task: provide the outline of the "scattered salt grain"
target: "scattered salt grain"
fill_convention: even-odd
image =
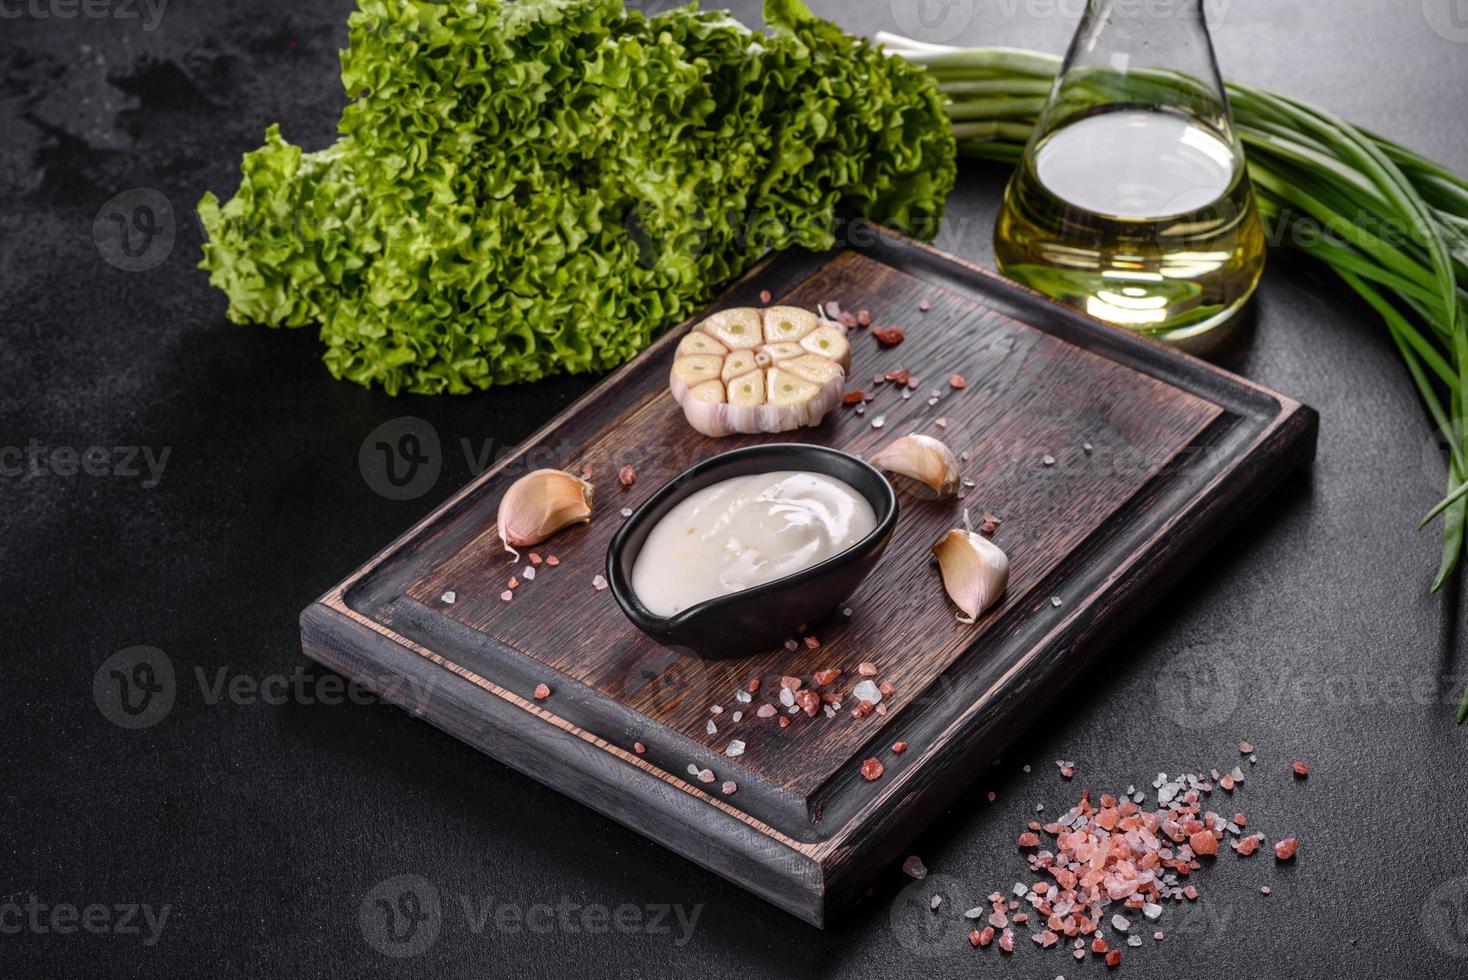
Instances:
[[[870,680],[864,680],[855,686],[852,693],[856,700],[869,702],[874,705],[882,701],[882,694],[877,684]]]
[[[597,591],[601,591],[606,589],[608,585],[607,581],[602,575],[598,574],[592,580],[593,587]]]
[[[933,911],[937,911],[942,902],[942,896],[934,894],[930,900],[930,909]]]
[[[1058,608],[1062,606],[1063,602],[1060,596],[1056,595],[1051,597],[1050,602],[1052,606]]]
[[[747,690],[741,690],[735,693],[736,701],[747,704],[752,702],[752,694]]]
[[[1046,468],[1054,465],[1056,461],[1052,455],[1047,454],[1042,457],[1042,463]]]
[[[527,581],[533,581],[536,576],[536,571],[534,567],[530,566],[526,566],[521,573],[521,577]]]
[[[442,602],[452,605],[456,600],[456,593],[452,589],[443,593],[441,597]]]
[[[735,782],[731,780],[727,780],[722,783],[721,790],[724,795],[731,795],[736,792],[737,786]]]
[[[725,755],[731,758],[740,756],[745,753],[746,746],[744,742],[736,739],[731,741],[726,749]]]
[[[928,870],[922,860],[917,855],[910,855],[905,860],[902,866],[903,872],[913,878],[920,880],[926,877]]]
[[[1111,924],[1114,929],[1121,932],[1126,932],[1129,928],[1131,922],[1120,914],[1115,914],[1111,920]]]
[[[717,734],[718,729],[714,721],[710,720],[706,723],[706,733],[710,735]]]
[[[620,510],[621,516],[625,518],[631,516],[633,512],[632,508],[625,507]]]
[[[505,602],[508,602],[512,600],[513,596],[513,592],[508,590],[501,592],[500,598]]]

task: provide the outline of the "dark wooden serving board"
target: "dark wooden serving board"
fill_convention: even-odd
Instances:
[[[307,655],[382,692],[447,731],[817,925],[851,899],[1023,729],[1064,683],[1287,472],[1313,457],[1315,412],[1209,365],[1111,328],[917,243],[884,233],[829,254],[788,253],[767,261],[726,294],[717,306],[757,305],[764,289],[778,302],[809,307],[831,300],[907,330],[907,341],[889,351],[861,329],[853,332],[851,387],[877,392],[862,416],[840,407],[819,428],[774,436],[710,440],[689,429],[665,385],[680,327],[540,430],[519,453],[482,476],[303,612],[303,644]],[[957,504],[903,497],[897,531],[881,565],[849,602],[852,613],[812,627],[820,648],[768,651],[737,661],[703,662],[662,649],[627,623],[609,592],[592,587],[622,514],[699,458],[761,440],[809,440],[862,455],[911,430],[933,434],[968,456],[963,475],[974,484]],[[497,538],[496,509],[504,489],[526,471],[545,466],[593,472],[596,518],[535,550],[560,559],[502,601],[508,579],[526,565],[510,561]],[[994,539],[1012,558],[1004,601],[973,626],[958,625],[928,550],[965,508],[1003,519]],[[896,690],[879,716],[794,717],[788,729],[754,715],[759,704],[776,702],[779,676],[839,667],[844,675],[828,689],[848,696],[861,661],[873,661]],[[896,384],[873,385],[873,375],[905,368],[920,380],[906,400]],[[882,760],[886,774],[869,783],[858,772],[868,756]],[[624,491],[615,477],[625,463],[636,467],[637,483]],[[754,677],[763,683],[750,704],[735,696]],[[691,777],[690,765],[715,771],[711,785]],[[738,759],[723,754],[735,737],[748,746]],[[553,695],[537,703],[531,693],[543,681]],[[954,372],[968,379],[961,392],[947,384]]]

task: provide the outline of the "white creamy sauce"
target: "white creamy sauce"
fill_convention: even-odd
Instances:
[[[667,618],[708,599],[752,588],[808,568],[849,549],[876,528],[876,514],[867,499],[843,481],[822,474],[792,471],[779,471],[728,479],[703,489],[682,500],[656,524],[643,545],[632,570],[632,588],[642,604],[655,615]]]

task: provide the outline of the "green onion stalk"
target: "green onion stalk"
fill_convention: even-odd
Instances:
[[[1448,494],[1423,518],[1421,528],[1442,517],[1441,562],[1431,588],[1436,593],[1452,578],[1463,556],[1468,515],[1468,435],[1464,424],[1468,378],[1468,180],[1416,153],[1307,103],[1232,81],[1226,85],[1237,133],[1246,149],[1248,171],[1271,242],[1291,244],[1325,263],[1380,316],[1432,419],[1447,443]],[[952,49],[882,32],[874,39],[890,53],[927,68],[948,98],[948,111],[961,156],[1018,163],[1050,93],[1062,59],[1037,52],[999,47]],[[1456,721],[1468,719],[1467,688]],[[1129,96],[1150,80],[1130,78]],[[1150,82],[1160,88],[1179,83],[1159,76]]]

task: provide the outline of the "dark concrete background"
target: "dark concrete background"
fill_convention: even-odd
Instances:
[[[107,447],[169,451],[161,478],[56,474],[0,478],[0,636],[9,668],[0,689],[0,976],[733,976],[1097,977],[1104,969],[1023,943],[1012,959],[968,949],[956,912],[1023,875],[1013,839],[1041,802],[1052,815],[1080,792],[1149,784],[1157,773],[1236,764],[1241,736],[1257,744],[1260,761],[1236,799],[1260,831],[1302,840],[1294,866],[1228,856],[1202,874],[1203,900],[1163,916],[1164,944],[1130,952],[1122,970],[1133,977],[1455,977],[1468,969],[1468,865],[1461,815],[1468,730],[1453,727],[1450,703],[1468,664],[1455,624],[1461,595],[1428,596],[1437,536],[1412,529],[1443,488],[1442,464],[1407,376],[1372,314],[1310,261],[1275,253],[1258,299],[1258,335],[1237,369],[1321,410],[1317,467],[1260,506],[1241,532],[1200,564],[1011,754],[914,845],[934,874],[918,887],[891,871],[846,919],[820,933],[388,706],[329,702],[338,691],[299,654],[297,611],[471,476],[460,442],[504,453],[594,380],[578,377],[458,399],[391,398],[328,378],[312,331],[276,332],[227,324],[224,299],[195,267],[200,236],[191,207],[205,188],[232,193],[240,157],[278,119],[288,137],[313,149],[329,140],[343,99],[335,75],[349,0],[170,2],[155,24],[145,4],[92,6],[109,16],[57,19],[54,0],[4,0],[0,37],[0,446]],[[1311,99],[1468,173],[1468,12],[1452,0],[1320,3],[1241,0],[1214,3],[1218,54],[1228,74]],[[358,472],[357,450],[373,427],[409,413],[432,422],[445,447],[443,473],[429,492],[408,502],[379,497]],[[1074,0],[958,1],[928,39],[1062,49],[1078,8]],[[163,650],[178,679],[170,713],[148,729],[124,730],[99,711],[92,680],[111,655],[139,644]],[[92,225],[108,199],[151,187],[175,208],[176,244],[156,269],[128,273],[101,260]],[[398,961],[376,951],[358,921],[380,881],[420,875],[441,899],[441,931],[422,955]],[[984,263],[1004,171],[966,163],[940,245]],[[160,933],[57,934],[50,907],[106,905],[94,925],[124,925],[116,906],[170,907]],[[814,1],[854,32],[897,28],[906,0]],[[220,678],[298,683],[278,704],[210,691]],[[620,928],[567,911],[550,928],[538,904],[623,909]],[[530,913],[536,929],[496,927],[499,908]],[[653,925],[661,905],[698,918],[688,936],[674,914]],[[1058,779],[1055,758],[1078,762],[1073,783]],[[1303,784],[1287,771],[1294,757],[1314,767]],[[935,890],[950,897],[936,916],[925,910]],[[462,901],[491,916],[478,932]]]

